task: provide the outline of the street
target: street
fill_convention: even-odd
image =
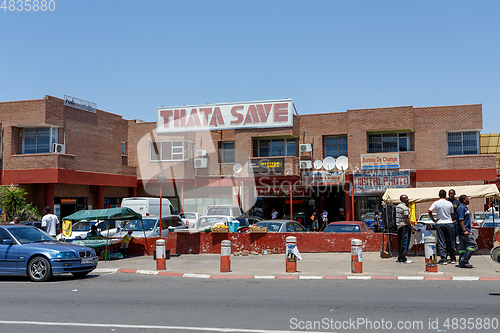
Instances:
[[[496,331],[498,327],[498,310],[500,287],[496,282],[484,281],[453,281],[351,280],[257,280],[253,279],[231,280],[199,279],[116,273],[94,273],[83,279],[75,279],[70,276],[57,277],[49,283],[32,283],[24,278],[0,278],[0,287],[2,291],[2,310],[0,316],[0,332],[182,332],[274,332],[297,331],[334,332],[357,331],[363,332],[388,331],[450,332],[465,331]]]

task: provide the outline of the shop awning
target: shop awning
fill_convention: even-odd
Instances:
[[[70,220],[74,221],[81,220],[85,220],[89,221],[94,220],[123,220],[142,219],[142,215],[137,213],[131,209],[126,207],[121,207],[117,208],[102,209],[88,210],[82,210],[74,213],[68,216],[63,218],[62,220]]]
[[[460,195],[466,194],[470,199],[472,198],[486,198],[500,195],[498,188],[495,184],[490,184],[486,185],[455,186],[437,187],[411,188],[387,189],[381,199],[386,203],[398,204],[400,201],[399,199],[402,194],[406,194],[409,198],[409,202],[414,202],[414,203],[438,200],[439,198],[439,192],[442,188],[448,193],[449,189],[454,189],[456,193],[456,198],[458,199]]]

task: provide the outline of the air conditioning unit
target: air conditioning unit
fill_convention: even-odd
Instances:
[[[197,150],[197,157],[206,157],[207,155],[207,150]]]
[[[300,169],[311,169],[312,167],[312,162],[310,161],[300,161]]]
[[[194,161],[194,168],[207,168],[208,166],[208,159],[204,158],[195,158]]]
[[[299,151],[302,152],[311,152],[312,150],[312,145],[310,144],[300,144],[299,147]]]
[[[53,146],[52,152],[54,153],[58,153],[65,154],[66,149],[66,145],[57,143],[54,143]]]

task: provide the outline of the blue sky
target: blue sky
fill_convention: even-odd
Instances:
[[[0,101],[39,99],[46,95],[61,97],[68,95],[96,103],[99,109],[122,115],[126,119],[156,120],[156,107],[293,98],[298,114],[337,112],[352,109],[412,105],[416,107],[467,104],[483,104],[483,133],[500,133],[498,118],[500,107],[499,53],[500,43],[500,2],[496,1],[259,1],[205,1],[54,0],[55,11],[36,12],[0,10]]]

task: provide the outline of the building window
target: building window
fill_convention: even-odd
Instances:
[[[126,142],[122,142],[122,155],[127,155],[127,144]]]
[[[368,134],[368,153],[389,152],[393,152],[410,151],[410,132],[401,132],[399,133]]]
[[[296,138],[286,138],[284,139],[261,139],[258,143],[258,147],[259,157],[284,156],[296,156]]]
[[[32,154],[51,153],[53,143],[57,143],[58,135],[58,129],[54,127],[49,127],[45,128],[23,128],[21,133],[22,139],[22,154]]]
[[[184,141],[159,141],[154,142],[150,142],[150,161],[180,161],[189,160],[194,157],[194,142]]]
[[[348,156],[347,141],[347,136],[329,136],[324,138],[324,157],[330,156],[336,159],[340,156]]]
[[[475,155],[479,154],[479,132],[448,132],[447,135],[447,155]]]
[[[235,161],[235,142],[233,141],[231,142],[221,142],[221,147],[219,151],[220,155],[220,159],[221,163],[234,163]]]

